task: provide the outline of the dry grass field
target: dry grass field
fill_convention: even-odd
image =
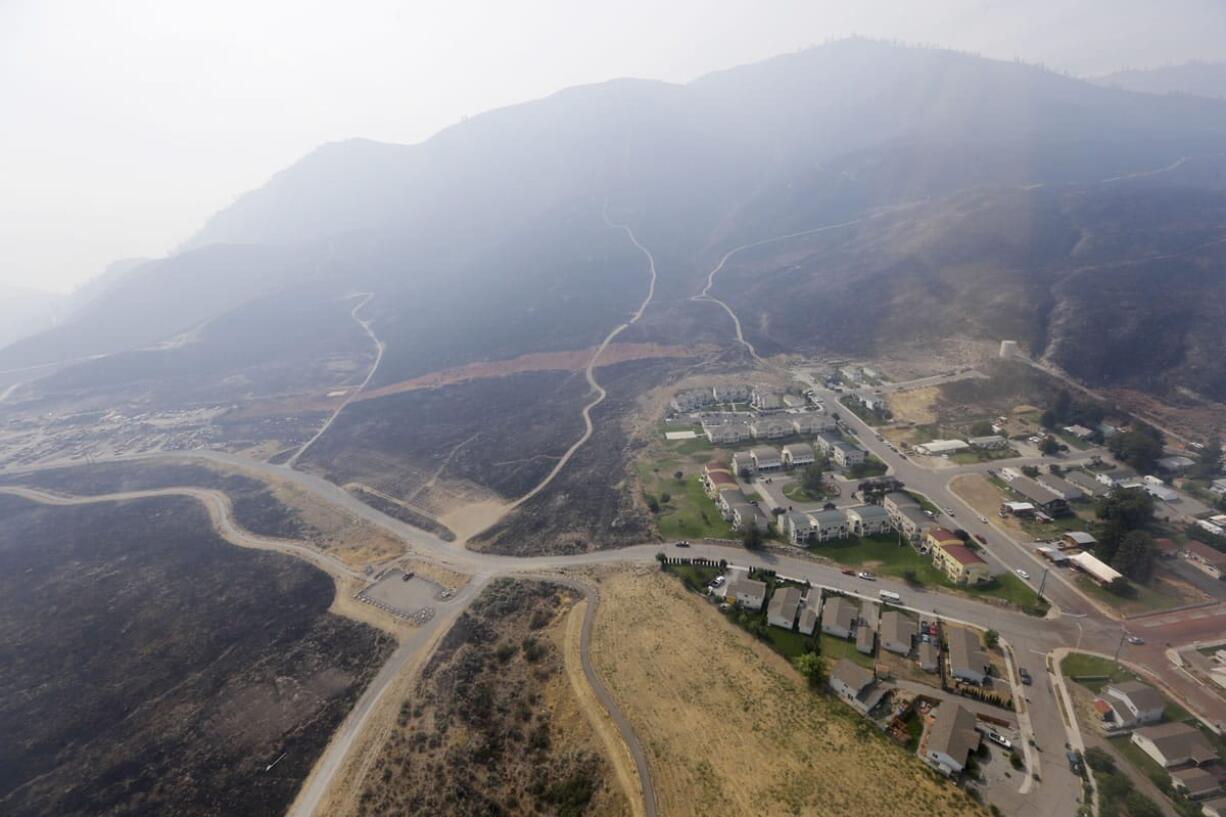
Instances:
[[[891,394],[887,397],[889,408],[896,421],[909,421],[918,424],[926,424],[936,422],[938,417],[935,407],[935,403],[940,393],[939,387],[929,386]]]
[[[936,778],[918,760],[888,741],[833,699],[810,691],[788,662],[724,620],[717,611],[664,575],[645,569],[633,574],[615,574],[604,580],[592,645],[593,661],[633,725],[648,754],[661,815],[668,817],[715,814],[816,815],[911,815],[915,817],[984,814],[983,809],[960,790]]]

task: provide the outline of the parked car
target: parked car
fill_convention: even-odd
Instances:
[[[875,581],[875,576],[871,572],[865,571],[860,571],[856,576],[862,580]]]
[[[844,575],[853,576],[855,575],[855,571],[854,571],[850,569],[845,569],[841,571]]]
[[[1032,677],[1026,668],[1019,668],[1018,672],[1021,680],[1024,685],[1028,686],[1032,685],[1033,681]]]
[[[675,547],[682,548],[686,548],[690,547],[689,541],[679,541],[675,543]]]
[[[1074,750],[1067,750],[1066,757],[1071,771],[1078,776],[1082,776],[1084,772],[1083,762],[1080,753]]]
[[[726,581],[726,577],[721,575],[715,578],[712,583],[714,587],[721,587]]]
[[[981,544],[986,545],[987,543],[986,537],[981,534],[975,533],[974,538]]]
[[[1130,634],[1125,638],[1129,644],[1136,645],[1141,645],[1145,643],[1144,639],[1140,637],[1135,635]]]
[[[988,731],[987,734],[988,739],[1004,748],[1009,749],[1013,748],[1010,740],[994,731]]]
[[[1018,576],[1024,580],[1030,580],[1030,574],[1024,569],[1019,568],[1015,571]]]
[[[945,514],[952,518],[955,517],[955,513],[953,509],[947,506],[943,509]]]

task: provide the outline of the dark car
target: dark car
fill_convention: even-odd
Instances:
[[[675,546],[679,548],[686,548],[690,547],[689,541],[680,541],[675,543]]]
[[[1028,686],[1032,685],[1033,681],[1032,677],[1026,668],[1018,668],[1019,676],[1023,684]]]
[[[980,543],[986,546],[987,542],[986,537],[981,534],[975,533],[974,538]]]

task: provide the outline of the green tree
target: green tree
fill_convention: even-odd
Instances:
[[[996,648],[999,644],[999,633],[993,629],[988,629],[984,635],[984,641],[986,646],[990,649]]]
[[[803,488],[813,496],[824,496],[824,491],[823,484],[824,476],[823,461],[817,461],[805,467],[801,475],[801,484]]]
[[[994,434],[991,421],[985,420],[981,420],[971,424],[970,431],[971,436],[988,436]]]
[[[1057,426],[1058,420],[1054,411],[1050,409],[1046,409],[1040,416],[1040,423],[1044,429],[1053,429]]]
[[[1132,585],[1126,577],[1120,576],[1110,582],[1106,587],[1108,591],[1118,596],[1127,597],[1134,595],[1135,591]]]
[[[667,504],[672,498],[670,492],[662,492],[660,496],[659,500],[661,504]]]
[[[678,470],[674,472],[674,478],[678,483],[682,482],[684,478],[684,474],[682,470]]]
[[[755,524],[748,524],[742,532],[742,544],[748,550],[756,550],[761,548],[763,543],[763,536],[761,531]]]
[[[1033,465],[1023,465],[1021,468],[1022,473],[1027,477],[1034,478],[1038,476],[1040,472],[1038,467]]]
[[[805,677],[810,687],[815,689],[820,687],[825,679],[825,674],[823,660],[819,654],[812,652],[808,652],[793,658],[793,664],[800,674]]]
[[[1108,448],[1116,457],[1143,472],[1152,471],[1157,459],[1162,456],[1164,442],[1162,433],[1145,424],[1116,434],[1108,440]]]
[[[660,514],[660,504],[655,496],[648,494],[645,498],[650,511],[654,514]]]
[[[1047,435],[1042,438],[1039,446],[1040,452],[1045,455],[1053,455],[1059,452],[1060,446],[1056,439],[1052,435]]]
[[[1112,566],[1130,579],[1139,583],[1147,583],[1152,574],[1156,550],[1153,538],[1144,530],[1132,530],[1123,537],[1111,562]]]
[[[1215,477],[1220,473],[1223,453],[1221,438],[1216,432],[1205,444],[1198,454],[1196,463],[1190,471],[1189,475],[1196,478],[1207,479]]]

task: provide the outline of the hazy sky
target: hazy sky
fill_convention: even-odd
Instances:
[[[465,115],[550,93],[565,86],[626,75],[683,81],[711,71],[854,33],[955,47],[1004,58],[1019,57],[1083,75],[1197,59],[1226,59],[1226,3],[1221,0],[917,0],[832,2],[769,0],[627,0],[602,4],[562,0],[422,1],[356,0],[0,0],[0,284],[68,290],[119,257],[163,255],[197,229],[208,215],[324,141],[356,136],[403,142],[418,141]]]

